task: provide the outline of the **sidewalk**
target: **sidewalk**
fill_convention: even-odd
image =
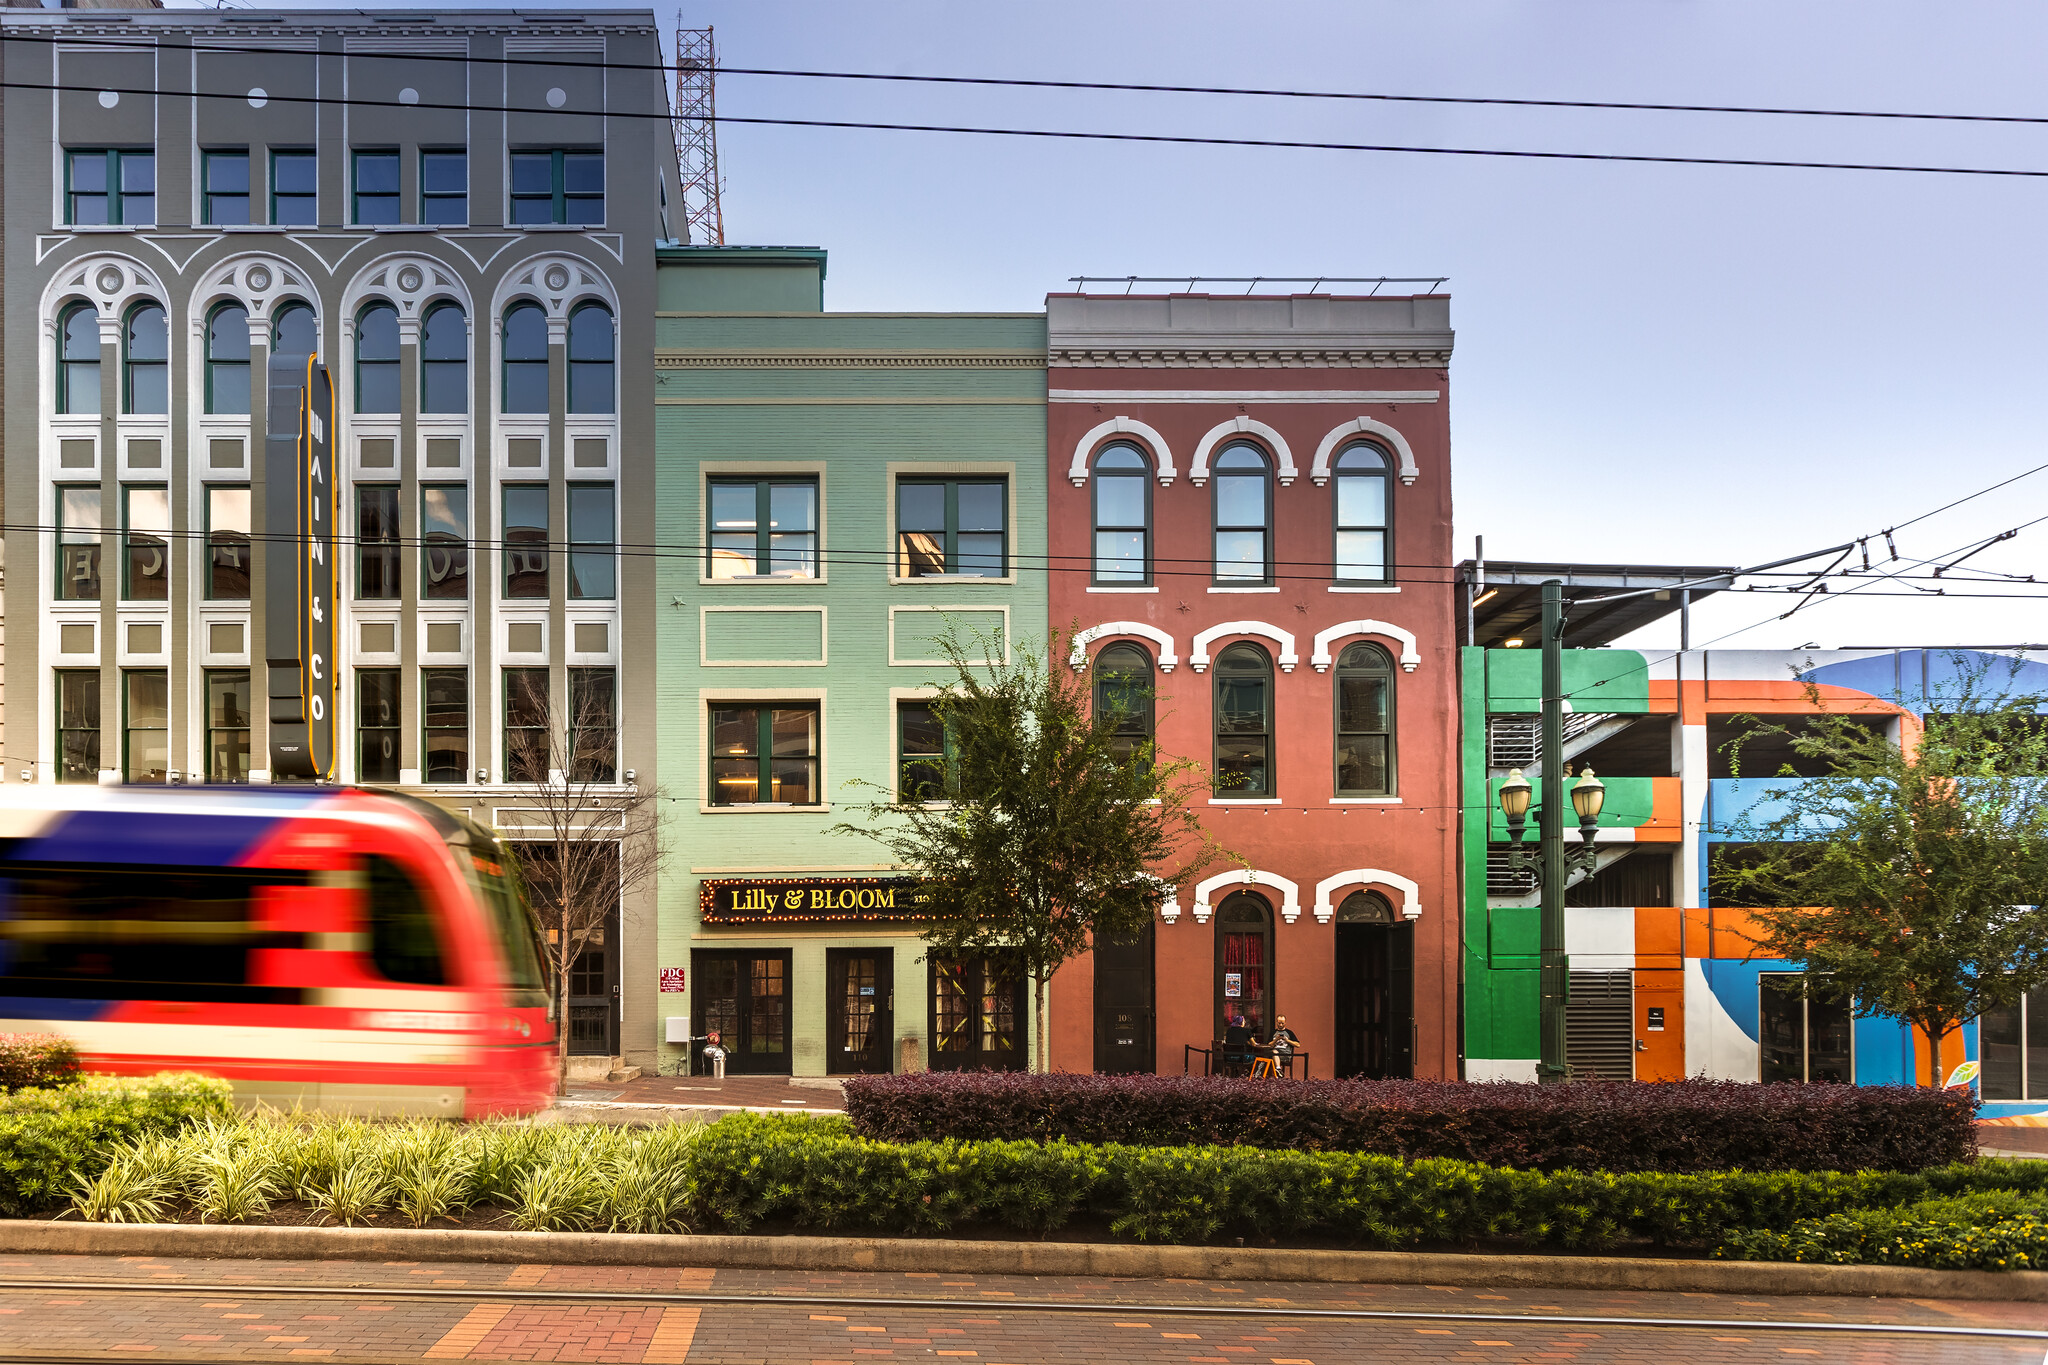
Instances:
[[[834,1113],[844,1112],[844,1100],[836,1078],[804,1078],[800,1084],[785,1076],[729,1076],[721,1081],[710,1077],[644,1076],[623,1083],[597,1082],[573,1085],[556,1106],[571,1113],[588,1115],[701,1111],[710,1114],[740,1110]]]

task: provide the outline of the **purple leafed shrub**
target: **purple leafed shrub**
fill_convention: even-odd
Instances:
[[[80,1078],[80,1064],[76,1049],[70,1041],[56,1035],[0,1033],[0,1093],[28,1087],[51,1087],[72,1084]]]
[[[847,1111],[858,1134],[887,1141],[1001,1139],[1166,1146],[1233,1145],[1281,1149],[1378,1153],[1410,1158],[1455,1158],[1513,1168],[1669,1172],[1724,1170],[1922,1170],[1975,1156],[1973,1096],[1909,1088],[1690,1081],[1560,1085],[1407,1081],[1258,1081],[1222,1078],[976,1072],[854,1077],[845,1084]]]

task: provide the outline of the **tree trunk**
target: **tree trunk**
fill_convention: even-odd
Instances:
[[[566,1095],[568,1087],[568,1011],[569,983],[569,935],[567,917],[565,914],[560,927],[557,949],[557,1036],[558,1092]]]
[[[1038,1041],[1036,1065],[1033,1069],[1042,1073],[1049,1073],[1050,1067],[1046,1004],[1047,1000],[1048,980],[1046,976],[1034,973],[1033,980],[1034,984],[1036,1023],[1036,1036]]]
[[[1937,1024],[1928,1028],[1930,1044],[1930,1057],[1932,1065],[1932,1086],[1938,1090],[1942,1087],[1944,1077],[1942,1061],[1942,1033],[1941,1026]]]

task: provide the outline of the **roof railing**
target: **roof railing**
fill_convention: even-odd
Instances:
[[[1123,285],[1125,295],[1137,284],[1184,284],[1189,292],[1194,292],[1196,285],[1246,285],[1245,294],[1249,295],[1260,285],[1309,285],[1308,293],[1317,293],[1326,284],[1357,285],[1369,284],[1373,286],[1368,296],[1378,293],[1381,287],[1389,285],[1428,285],[1430,292],[1437,292],[1447,281],[1449,277],[1211,277],[1195,276],[1143,277],[1133,275],[1117,277],[1069,277],[1083,292],[1089,284]]]

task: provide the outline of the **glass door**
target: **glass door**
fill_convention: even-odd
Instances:
[[[733,1074],[787,1074],[791,1073],[787,998],[789,954],[786,950],[761,952],[693,952],[692,1033],[700,1038],[715,1029],[728,1051],[727,1072]],[[691,1055],[696,1063],[702,1044]]]
[[[827,951],[827,1066],[829,1074],[886,1074],[893,1071],[893,951],[835,949]]]
[[[929,1064],[933,1070],[987,1069],[992,1070],[1022,1070],[1028,1065],[1027,1046],[1022,1030],[1026,1014],[1023,978],[999,958],[982,956],[950,961],[930,961],[932,1035]]]

